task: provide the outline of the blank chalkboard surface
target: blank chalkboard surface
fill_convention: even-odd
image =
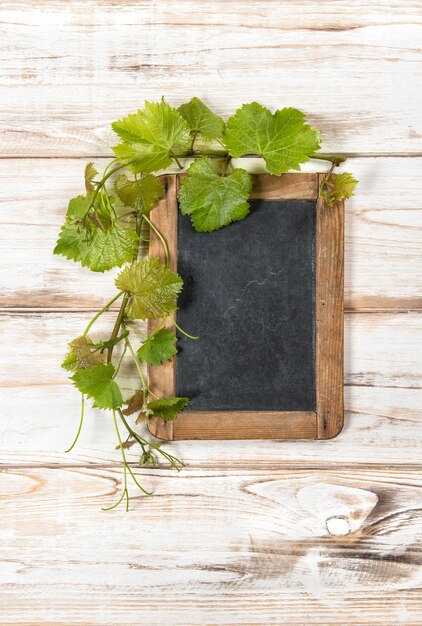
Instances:
[[[177,191],[180,175],[165,176],[166,197],[150,215],[168,240],[173,268],[184,278],[184,290],[178,302],[177,323],[188,332],[201,337],[195,342],[178,333],[178,353],[172,361],[160,367],[149,366],[149,385],[152,392],[161,396],[179,395],[192,398],[189,407],[174,422],[166,423],[155,417],[149,422],[149,429],[157,436],[168,439],[213,438],[326,438],[334,436],[341,430],[343,419],[343,204],[326,207],[319,193],[321,174],[290,174],[280,177],[261,175],[255,177],[250,215],[244,220],[212,233],[199,233],[193,229],[189,217],[180,216],[177,205]],[[160,241],[151,233],[150,256],[163,256]],[[150,322],[150,329],[154,329],[156,322]]]
[[[176,322],[190,333],[201,336],[196,342],[179,335],[179,353],[176,360],[176,395],[190,396],[190,410],[315,410],[315,225],[316,201],[254,200],[251,204],[251,214],[245,219],[213,233],[199,233],[193,229],[189,217],[178,217],[178,271],[185,283]]]

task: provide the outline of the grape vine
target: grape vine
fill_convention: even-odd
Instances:
[[[177,338],[173,330],[177,298],[183,287],[183,279],[169,268],[169,251],[165,238],[150,218],[150,212],[164,196],[163,185],[156,173],[164,171],[174,164],[188,172],[179,189],[179,205],[182,215],[189,215],[193,226],[198,232],[211,232],[246,218],[250,210],[248,201],[252,186],[252,176],[242,167],[233,168],[231,159],[245,156],[263,158],[268,173],[278,176],[291,170],[299,170],[301,165],[311,159],[330,161],[331,167],[320,188],[328,206],[352,195],[357,181],[347,172],[332,178],[333,169],[345,160],[342,156],[320,154],[320,135],[306,122],[304,114],[293,108],[285,108],[274,113],[256,102],[245,104],[226,122],[196,97],[176,110],[163,99],[158,102],[145,102],[144,108],[111,125],[121,142],[113,148],[115,158],[111,160],[100,177],[92,162],[85,167],[85,193],[70,200],[54,252],[98,272],[122,268],[115,279],[117,294],[95,314],[81,335],[72,340],[62,365],[70,374],[70,378],[81,395],[81,414],[75,438],[68,451],[74,448],[83,427],[86,399],[92,400],[93,407],[111,412],[123,466],[123,490],[117,502],[107,509],[116,508],[122,501],[129,508],[129,478],[143,494],[150,494],[138,481],[126,456],[126,450],[136,444],[140,446],[140,465],[154,467],[160,458],[179,471],[183,462],[162,449],[161,444],[141,435],[137,426],[152,416],[168,421],[175,419],[190,404],[187,397],[156,397],[149,387],[143,367],[148,364],[158,366],[171,360],[177,352]],[[120,306],[110,336],[100,341],[91,340],[90,332],[97,319],[119,300]],[[129,357],[135,365],[139,382],[130,397],[125,400],[117,379],[123,361]],[[133,345],[133,321],[137,320],[157,320],[157,328],[138,345]],[[148,259],[143,253],[152,230],[163,245],[164,264],[158,258]],[[198,339],[176,325],[178,330],[194,340]],[[113,358],[115,348],[120,350],[119,358]],[[135,419],[133,426],[126,418]]]

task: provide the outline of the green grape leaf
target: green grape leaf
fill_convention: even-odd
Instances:
[[[222,139],[223,137],[225,125],[224,120],[211,111],[199,98],[193,97],[189,102],[180,106],[178,110],[189,125],[190,128],[193,133],[200,133],[205,140]]]
[[[70,260],[81,261],[85,258],[89,247],[89,239],[90,235],[86,228],[72,224],[65,223],[62,227],[55,247],[52,253],[63,256]]]
[[[70,224],[70,223],[83,220],[88,212],[93,200],[93,194],[89,192],[86,196],[80,195],[74,198],[69,201],[68,208],[66,214],[66,222]]]
[[[189,399],[186,397],[167,397],[149,402],[147,406],[152,411],[154,416],[160,417],[166,421],[170,421],[175,419],[181,411],[185,409],[189,403]]]
[[[119,228],[115,227],[109,230],[103,230],[91,223],[85,226],[69,224],[64,224],[60,232],[58,241],[54,249],[54,253],[78,262],[96,272],[103,272],[114,267],[121,267],[124,263],[132,261],[138,251],[139,237],[132,228]]]
[[[68,371],[76,371],[81,369],[85,369],[90,366],[102,364],[104,361],[104,357],[98,352],[94,352],[95,346],[89,337],[85,336],[80,336],[71,341],[68,345],[70,349],[65,358],[61,366]]]
[[[159,178],[151,174],[143,177],[138,180],[129,180],[125,174],[121,174],[115,181],[115,189],[118,197],[125,206],[133,207],[137,211],[143,214],[149,214],[150,212],[164,196],[164,188]]]
[[[230,155],[237,158],[247,154],[260,154],[265,159],[267,171],[272,174],[279,175],[290,170],[299,170],[301,163],[307,162],[312,154],[319,149],[319,133],[306,124],[304,114],[293,108],[286,108],[276,111],[274,116],[269,109],[255,102],[241,106],[226,124],[225,142]]]
[[[113,364],[102,365],[94,365],[76,372],[71,378],[80,392],[94,399],[94,407],[105,409],[116,409],[122,406],[123,402],[122,394],[118,385],[113,378],[115,371]]]
[[[157,103],[145,101],[145,108],[134,114],[130,114],[126,117],[112,124],[113,129],[124,142],[113,148],[117,158],[135,173],[143,172],[148,173],[168,167],[171,163],[171,153],[178,148],[188,146],[190,137],[190,131],[187,123],[178,111],[163,101]]]
[[[117,277],[115,283],[118,289],[128,291],[132,294],[132,299],[126,310],[130,317],[146,320],[147,318],[154,319],[165,317],[176,309],[176,301],[184,283],[178,274],[172,272],[159,262],[158,256],[151,260],[144,258],[139,260],[124,268]]]
[[[133,396],[126,402],[128,406],[121,411],[125,416],[129,416],[133,414],[142,410],[144,406],[144,395],[141,390],[137,390]]]
[[[358,182],[350,173],[344,172],[332,178],[328,182],[328,194],[323,192],[326,202],[331,207],[335,202],[352,197],[356,186]]]
[[[135,257],[138,250],[139,238],[136,232],[130,228],[115,228],[105,231],[97,228],[85,258],[81,261],[83,266],[88,266],[92,271],[103,272],[114,267],[120,267],[125,263],[132,261]]]
[[[212,232],[235,221],[239,221],[245,218],[249,212],[249,205],[247,201],[252,187],[252,178],[244,169],[235,169],[229,176],[220,176],[215,172],[210,158],[200,158],[193,162],[189,168],[186,177],[182,182],[178,195],[182,214],[191,216],[192,223],[195,229],[200,232]]]
[[[176,341],[176,335],[166,328],[162,328],[149,337],[147,339],[138,350],[137,355],[140,361],[159,366],[163,362],[169,361],[177,352],[175,345]]]
[[[87,193],[90,192],[94,191],[95,187],[93,183],[93,180],[98,173],[98,172],[95,168],[93,162],[90,162],[86,165],[84,175],[85,182],[85,186]]]

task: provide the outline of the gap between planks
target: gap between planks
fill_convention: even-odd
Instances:
[[[0,154],[0,160],[20,160],[24,159],[41,160],[52,160],[57,159],[80,160],[84,161],[94,159],[113,159],[113,154],[100,153],[102,154],[74,155],[63,155],[59,154],[55,155],[38,155],[18,155],[12,154],[10,155]],[[375,158],[418,158],[422,157],[422,152],[417,151],[413,152],[346,152],[336,151],[335,155],[348,159]],[[251,158],[246,155],[237,158],[246,158]],[[313,161],[320,161],[320,159],[310,159]]]
[[[17,307],[0,307],[0,314],[14,314],[19,315],[24,314],[69,314],[92,313],[93,315],[98,312],[98,308],[60,308],[38,307],[27,307],[23,306]],[[350,314],[396,314],[417,313],[422,312],[422,307],[417,306],[405,307],[376,307],[372,308],[366,307],[346,307],[345,305],[344,312]],[[118,312],[118,308],[111,307],[107,310],[110,312]]]
[[[253,471],[259,472],[264,471],[311,471],[332,472],[337,470],[346,471],[366,471],[387,470],[396,472],[403,471],[418,471],[422,469],[422,462],[389,464],[385,463],[366,463],[362,462],[350,463],[334,462],[330,463],[306,462],[298,461],[253,463],[239,460],[227,462],[221,461],[188,463],[179,472],[170,468],[168,464],[159,463],[154,467],[142,467],[137,462],[128,461],[128,465],[147,475],[159,472],[168,472],[175,475],[190,471],[228,471],[232,472]],[[0,473],[8,470],[39,469],[116,469],[123,468],[121,460],[116,462],[98,463],[37,463],[0,464]],[[174,442],[168,442],[170,446]]]

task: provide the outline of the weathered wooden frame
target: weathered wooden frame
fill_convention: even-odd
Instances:
[[[254,176],[253,198],[280,200],[316,200],[316,411],[187,411],[182,412],[174,422],[166,422],[159,418],[150,418],[148,426],[151,433],[156,437],[168,440],[201,439],[327,439],[336,436],[342,429],[344,417],[343,390],[343,356],[344,348],[343,329],[344,305],[344,203],[340,202],[331,207],[326,205],[320,193],[324,174],[287,174],[277,177],[266,174]],[[151,214],[151,218],[166,238],[170,253],[170,267],[175,272],[177,268],[178,211],[177,200],[177,191],[181,178],[185,175],[170,174],[162,177],[165,185],[165,196]],[[176,387],[175,372],[175,358],[160,367],[148,366],[149,389],[158,397],[174,396]],[[158,256],[163,260],[163,251],[161,243],[155,234],[151,233],[150,258]],[[157,321],[149,321],[149,333],[157,327]],[[173,328],[170,321],[167,328]]]

